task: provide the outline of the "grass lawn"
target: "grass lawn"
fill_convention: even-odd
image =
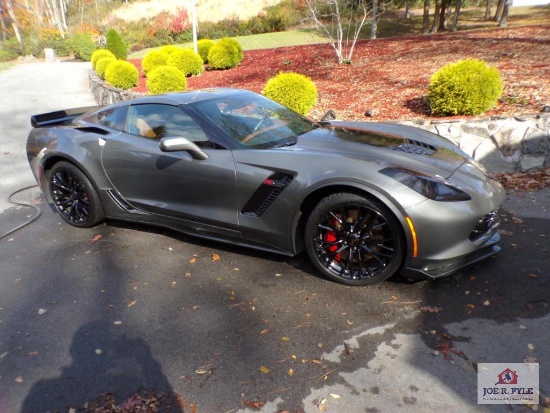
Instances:
[[[323,43],[328,40],[313,28],[305,28],[273,33],[243,36],[236,38],[245,50],[253,50]],[[403,19],[403,10],[388,11],[380,17],[377,34],[378,38],[384,38],[400,36],[419,35],[422,31],[422,10],[413,10],[410,19]],[[550,5],[511,7],[508,19],[508,27],[514,27],[534,25],[548,25],[550,21]],[[458,31],[471,30],[493,29],[499,26],[497,22],[484,20],[485,12],[485,7],[464,9],[460,14],[458,26]],[[151,49],[144,50],[130,54],[128,58],[133,59],[143,58]],[[368,38],[370,34],[370,24],[365,24],[360,37]],[[193,48],[193,43],[189,42],[177,46]],[[430,19],[433,19],[433,10],[430,10]],[[495,12],[494,6],[491,13]]]
[[[244,49],[242,50],[253,50],[303,45],[319,43],[326,43],[326,38],[322,36],[314,29],[299,29],[281,32],[269,33],[255,35],[243,36],[236,38]],[[154,49],[154,48],[142,50],[138,52],[132,53],[127,57],[130,59],[143,58],[145,54]],[[193,48],[193,42],[181,44],[177,46]]]
[[[0,62],[0,71],[8,69],[16,64],[12,62]]]

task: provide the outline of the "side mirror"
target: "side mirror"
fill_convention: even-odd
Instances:
[[[332,110],[328,110],[321,119],[321,121],[327,121],[336,120],[337,117],[335,112],[331,109]]]
[[[193,159],[200,160],[204,160],[208,159],[208,155],[203,151],[194,143],[187,139],[182,137],[167,137],[161,139],[159,145],[161,151],[166,152],[171,152],[184,151],[190,154]]]

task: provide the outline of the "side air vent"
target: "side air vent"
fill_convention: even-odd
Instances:
[[[245,215],[258,217],[262,215],[277,198],[288,185],[294,180],[294,176],[282,173],[275,173],[265,180],[264,181],[248,201],[242,210],[241,213]]]
[[[114,190],[109,188],[106,192],[117,206],[126,212],[134,214],[148,214],[145,212],[141,211],[137,209],[131,205]]]
[[[406,142],[394,148],[394,150],[404,152],[409,154],[424,155],[429,156],[434,154],[438,151],[434,146],[417,141],[409,139],[407,139]]]

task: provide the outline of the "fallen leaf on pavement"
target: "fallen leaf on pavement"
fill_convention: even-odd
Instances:
[[[92,242],[94,244],[103,238],[103,235],[99,234],[97,234],[93,237]]]
[[[420,308],[421,311],[429,313],[440,313],[445,308],[434,306],[424,306]]]
[[[265,404],[265,402],[253,401],[246,401],[243,403],[249,407],[260,410]]]
[[[212,261],[218,261],[220,260],[220,256],[217,254],[212,254],[211,257]]]
[[[264,366],[260,366],[259,371],[265,374],[266,374],[270,373],[270,369]]]

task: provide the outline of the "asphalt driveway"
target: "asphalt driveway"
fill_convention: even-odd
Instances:
[[[168,401],[168,394],[178,394],[181,403],[170,411],[207,413],[224,412],[439,412],[525,411],[524,406],[477,405],[477,364],[483,362],[516,363],[527,360],[540,362],[540,386],[544,397],[550,397],[550,335],[549,331],[550,249],[550,190],[511,194],[505,206],[503,251],[495,258],[453,276],[434,282],[412,283],[398,279],[363,288],[341,286],[320,278],[303,257],[287,260],[277,256],[194,239],[171,232],[111,222],[91,229],[76,229],[65,224],[46,206],[35,187],[16,194],[13,200],[31,203],[43,213],[37,220],[0,240],[0,413],[69,411],[112,392],[118,404],[143,387]],[[56,64],[24,63],[0,74],[0,236],[33,218],[36,212],[32,207],[16,206],[7,202],[8,195],[34,183],[24,155],[30,114],[69,107],[95,105],[86,85],[87,63],[64,62]]]

